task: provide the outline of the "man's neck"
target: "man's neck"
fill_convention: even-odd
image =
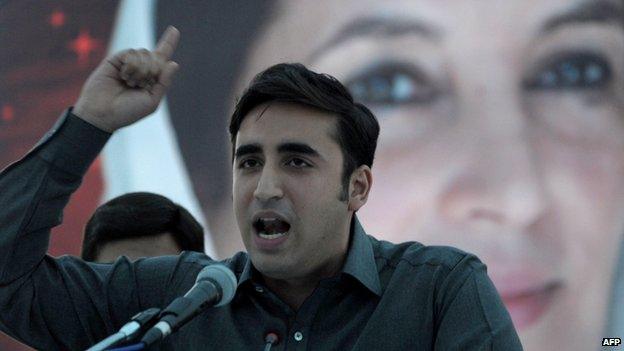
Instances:
[[[354,218],[352,217],[338,233],[346,233],[342,235],[345,240],[337,246],[334,254],[327,260],[314,270],[298,275],[294,274],[286,278],[278,278],[266,276],[260,272],[266,286],[295,311],[299,309],[305,301],[314,291],[322,279],[333,277],[337,275],[342,269],[348,255],[351,242],[351,225]]]
[[[265,277],[265,282],[268,288],[272,291],[294,310],[297,311],[305,301],[313,292],[318,284],[318,280],[312,284],[308,282],[297,282],[286,280],[277,280]]]
[[[314,291],[322,279],[332,277],[338,274],[341,270],[347,255],[346,253],[333,262],[329,263],[321,269],[303,278],[283,279],[275,279],[262,275],[266,286],[272,291],[294,310],[296,311],[302,306],[305,301]]]

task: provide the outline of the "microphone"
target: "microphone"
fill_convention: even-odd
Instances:
[[[268,332],[270,333],[267,333],[264,340],[266,344],[264,349],[262,350],[265,351],[270,351],[270,350],[273,345],[277,345],[279,342],[279,338],[277,334],[273,332]]]
[[[178,297],[165,309],[161,313],[159,322],[146,333],[141,340],[146,348],[156,342],[160,341],[177,330],[208,307],[213,306],[219,307],[228,304],[234,297],[237,286],[237,280],[233,272],[228,268],[220,264],[215,264],[203,268],[198,275],[194,286],[182,297]]]

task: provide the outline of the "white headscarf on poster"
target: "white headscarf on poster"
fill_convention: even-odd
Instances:
[[[167,197],[184,207],[201,223],[205,230],[205,252],[212,257],[216,257],[208,227],[205,222],[201,207],[193,191],[191,182],[182,158],[170,119],[166,98],[153,114],[135,124],[115,132],[103,151],[103,170],[105,187],[103,201],[129,192],[144,191],[157,193]],[[122,0],[119,6],[108,52],[113,53],[129,48],[142,48],[153,49],[155,45],[155,0],[138,1],[134,0]]]

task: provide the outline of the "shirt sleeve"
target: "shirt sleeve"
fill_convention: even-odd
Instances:
[[[21,341],[40,350],[82,350],[114,332],[135,313],[145,308],[163,305],[164,287],[172,286],[173,271],[178,267],[177,257],[141,260],[133,264],[124,258],[117,260],[114,265],[91,264],[70,256],[55,258],[46,255],[51,228],[61,223],[63,210],[71,195],[79,186],[83,176],[108,139],[111,135],[74,116],[69,109],[56,125],[25,157],[0,172],[0,329]]]
[[[486,266],[474,256],[468,254],[454,267],[444,281],[441,290],[441,295],[436,306],[436,310],[439,316],[437,332],[435,342],[435,350],[502,350],[509,351],[522,350],[521,344],[510,317],[498,293],[486,272]]]

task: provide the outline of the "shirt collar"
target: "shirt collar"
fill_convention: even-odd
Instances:
[[[347,256],[342,272],[351,275],[372,292],[379,296],[381,295],[381,287],[373,250],[371,243],[357,217],[354,215],[351,225],[351,241]]]
[[[252,270],[256,270],[252,267],[251,261],[248,254],[247,253],[247,258],[242,272],[239,278],[238,286],[240,287],[240,286],[248,281],[250,281],[252,277]]]
[[[372,292],[379,296],[381,295],[381,290],[379,278],[373,250],[370,240],[368,240],[367,235],[356,216],[354,214],[350,230],[351,240],[344,266],[342,272],[353,277]],[[252,276],[258,273],[248,256],[244,267],[239,279],[239,286],[252,279]]]

